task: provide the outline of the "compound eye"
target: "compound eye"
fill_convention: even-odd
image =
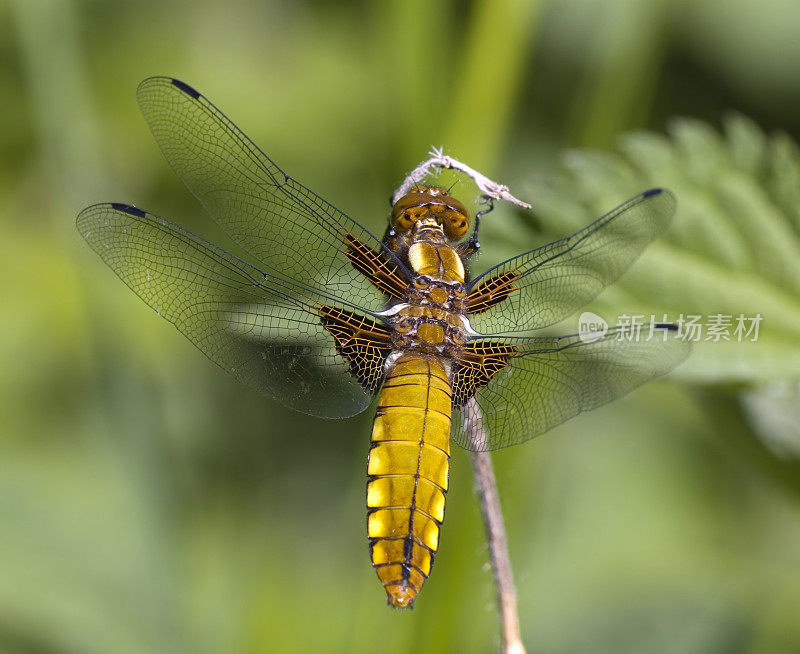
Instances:
[[[446,237],[451,240],[456,241],[464,237],[468,228],[468,219],[463,213],[451,210],[447,212],[443,225]]]
[[[413,228],[414,223],[418,221],[421,212],[419,208],[411,208],[399,213],[394,219],[393,227],[400,233],[407,233]]]

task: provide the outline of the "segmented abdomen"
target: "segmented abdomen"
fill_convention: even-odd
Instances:
[[[388,596],[390,605],[402,608],[410,608],[430,571],[438,544],[440,526],[444,516],[445,494],[447,489],[451,411],[450,387],[445,369],[437,359],[406,354],[398,360],[386,376],[373,426],[368,468],[367,502],[368,512],[368,535],[370,540],[372,562]]]

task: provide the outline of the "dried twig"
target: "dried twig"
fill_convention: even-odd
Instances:
[[[489,452],[478,449],[485,446],[487,436],[483,424],[481,412],[474,398],[470,398],[463,410],[464,428],[470,439],[471,446],[471,455],[489,549],[489,555],[495,583],[502,631],[502,653],[507,654],[526,654],[521,638],[516,592],[508,553],[507,540],[495,477]]]
[[[391,199],[393,204],[401,197],[409,192],[412,187],[417,184],[434,168],[454,169],[463,172],[473,179],[485,198],[496,200],[505,200],[523,208],[530,209],[531,205],[518,199],[511,194],[507,186],[497,183],[465,164],[449,156],[443,154],[443,148],[433,148],[429,154],[430,158],[424,161],[408,174],[403,183],[395,192]]]

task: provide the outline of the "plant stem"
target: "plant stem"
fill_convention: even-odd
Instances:
[[[517,605],[517,597],[508,552],[507,539],[491,457],[488,451],[480,451],[487,441],[480,410],[473,397],[464,408],[464,426],[473,446],[470,452],[474,470],[489,551],[489,556],[497,594],[498,608],[502,631],[502,640],[501,651],[505,654],[525,654],[525,649],[522,643]]]

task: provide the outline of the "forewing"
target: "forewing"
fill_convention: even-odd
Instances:
[[[384,293],[355,268],[345,253],[358,246],[378,253],[382,258],[402,268],[377,238],[346,215],[283,172],[207,98],[182,82],[167,77],[153,77],[141,82],[137,92],[138,102],[157,142],[175,172],[219,224],[265,271],[325,293],[348,298],[352,304],[371,310],[379,310],[386,302]]]
[[[475,355],[465,363],[456,362],[453,379],[454,412],[453,417],[453,440],[462,447],[472,450],[493,450],[517,444],[539,435],[584,411],[589,411],[625,394],[647,381],[670,371],[688,355],[691,347],[672,329],[658,329],[638,340],[628,340],[629,335],[616,329],[609,330],[605,337],[591,343],[583,342],[579,336],[493,339],[471,343],[466,351]],[[466,423],[473,426],[480,425],[474,438]]]
[[[646,246],[666,229],[674,212],[675,200],[670,192],[662,189],[652,189],[634,197],[573,235],[517,256],[489,270],[470,282],[468,289],[468,309],[472,328],[482,334],[523,332],[543,328],[566,318],[592,300],[603,288],[621,275],[638,257]]]
[[[99,204],[87,208],[77,217],[77,226],[84,239],[133,291],[190,339],[209,358],[244,383],[291,408],[317,416],[344,417],[358,413],[369,404],[371,389],[364,389],[345,358],[337,350],[343,337],[346,341],[348,325],[356,324],[361,340],[388,341],[388,332],[380,321],[369,315],[358,317],[351,306],[332,297],[319,295],[282,278],[269,275],[176,225],[138,208],[120,204]],[[371,350],[359,360],[362,380],[382,375],[383,360]],[[324,324],[333,313],[338,317],[336,337]]]

